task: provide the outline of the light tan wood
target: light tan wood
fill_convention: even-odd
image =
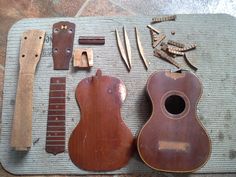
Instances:
[[[139,33],[137,27],[135,27],[135,31],[137,43],[138,48],[141,58],[143,61],[145,65],[146,69],[148,69],[149,63],[144,55],[144,50],[142,46]]]
[[[187,151],[188,148],[190,148],[190,144],[185,142],[181,142],[167,141],[159,141],[158,144],[158,149],[162,151],[163,150],[168,150],[183,151]]]
[[[153,31],[157,33],[158,34],[160,34],[162,32],[158,30],[157,29],[150,25],[147,25],[148,28]]]
[[[130,70],[132,66],[131,53],[131,48],[130,41],[128,37],[127,30],[126,32],[125,27],[123,27],[124,36],[126,49],[127,57],[129,64]]]
[[[19,58],[20,68],[18,81],[16,97],[14,114],[12,127],[11,142],[11,146],[14,150],[21,151],[27,151],[31,147],[32,141],[32,115],[33,91],[34,75],[36,67],[40,59],[42,49],[45,35],[45,32],[41,30],[30,30],[23,33],[21,40],[21,45],[19,54]]]
[[[73,62],[73,66],[75,67],[84,68],[88,68],[93,66],[93,52],[92,48],[78,48],[74,50]]]
[[[126,53],[122,44],[121,40],[119,36],[118,30],[116,29],[115,28],[116,37],[118,46],[121,56],[127,67],[127,68],[129,72],[131,68],[130,68],[127,57],[126,58]]]

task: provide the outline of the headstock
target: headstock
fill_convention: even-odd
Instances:
[[[24,32],[21,38],[21,42],[19,58],[20,66],[20,72],[22,73],[26,73],[33,74],[35,71],[35,69],[40,59],[42,49],[44,41],[45,33],[45,31],[39,30],[29,30]]]

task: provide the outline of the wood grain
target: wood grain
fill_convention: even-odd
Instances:
[[[18,81],[16,97],[14,114],[12,126],[11,143],[11,147],[16,150],[20,151],[24,151],[28,150],[31,146],[32,142],[32,114],[33,110],[32,106],[33,100],[33,93],[34,75],[36,67],[39,62],[44,40],[45,32],[40,30],[30,30],[23,33],[21,40],[20,54],[19,58],[20,68]]]
[[[89,68],[93,66],[93,49],[91,48],[78,48],[74,50],[73,61],[73,65],[74,67],[83,68]]]
[[[127,31],[126,30],[124,26],[123,28],[124,38],[126,50],[127,57],[129,64],[130,70],[132,68],[132,64],[131,51],[131,47],[130,42]]]
[[[137,42],[138,50],[140,54],[142,60],[146,68],[147,69],[148,69],[149,63],[148,61],[147,63],[147,60],[144,54],[144,50],[142,46],[139,32],[136,26],[135,28],[136,40]]]
[[[151,117],[141,130],[138,137],[137,145],[140,156],[145,163],[152,168],[159,171],[174,172],[189,172],[194,171],[200,168],[205,164],[209,157],[211,152],[211,143],[206,131],[196,116],[196,107],[199,99],[202,93],[202,86],[198,78],[189,72],[176,73],[172,73],[169,71],[159,71],[161,72],[156,72],[149,77],[147,84],[147,90],[152,102],[153,110]],[[170,107],[166,104],[173,104],[174,100],[169,103],[166,101],[172,96],[179,97],[184,101],[184,106],[182,110],[179,106],[183,104],[180,100]],[[177,112],[172,111],[181,111]]]
[[[126,55],[126,52],[123,46],[120,38],[119,33],[117,29],[115,29],[116,38],[118,47],[119,50],[122,58],[129,72],[131,68],[130,67],[128,59]]]
[[[133,152],[133,137],[130,131],[125,124],[120,115],[120,108],[126,96],[126,89],[124,84],[117,78],[106,76],[102,76],[101,70],[98,70],[95,76],[83,79],[78,85],[76,91],[76,99],[80,107],[81,115],[81,119],[79,123],[73,131],[70,137],[68,145],[69,155],[73,163],[81,169],[93,171],[109,171],[118,169],[126,165],[131,157]]]

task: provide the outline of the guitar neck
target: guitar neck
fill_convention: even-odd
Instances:
[[[34,75],[36,67],[39,62],[44,40],[45,32],[40,30],[31,30],[24,32],[21,41],[20,54],[19,58],[20,68],[17,89],[14,114],[13,120],[11,140],[11,147],[16,150],[21,151],[27,151],[31,147],[32,141],[32,125],[33,97],[33,93]]]

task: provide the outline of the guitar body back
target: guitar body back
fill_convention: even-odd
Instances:
[[[196,170],[204,165],[208,159],[211,151],[211,145],[210,140],[204,128],[197,118],[196,107],[202,93],[202,86],[198,78],[192,73],[183,71],[180,73],[173,73],[169,71],[160,71],[151,75],[147,83],[147,90],[152,102],[153,110],[151,117],[141,130],[139,134],[137,144],[139,153],[143,161],[152,168],[157,170],[169,172],[191,172]]]
[[[90,77],[82,80],[78,85],[76,91],[76,98],[80,107],[81,115],[81,119],[79,123],[73,131],[70,137],[68,147],[69,145],[69,155],[73,163],[81,169],[92,171],[109,171],[119,169],[128,163],[133,151],[133,136],[123,121],[120,114],[121,105],[126,96],[126,92],[125,85],[117,78],[106,76],[102,76],[100,70],[98,70],[96,76]]]

